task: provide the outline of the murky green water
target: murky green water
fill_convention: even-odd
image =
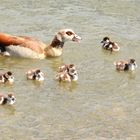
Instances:
[[[35,37],[47,43],[51,41],[55,32],[62,28],[71,28],[83,38],[81,44],[67,42],[62,56],[58,58],[42,60],[37,60],[13,58],[4,58],[0,57],[0,72],[10,70],[14,72],[16,78],[14,85],[0,85],[0,92],[5,93],[14,92],[18,102],[13,106],[0,106],[0,140],[140,140],[140,72],[139,68],[134,72],[116,72],[113,65],[114,60],[123,59],[135,58],[140,67],[140,38],[140,0],[85,0],[87,1],[74,0],[68,1],[60,0],[30,0],[26,1],[20,0],[1,0],[0,9],[0,31],[16,35],[26,35]],[[58,66],[64,63],[74,63],[77,67],[79,74],[79,81],[76,83],[65,83],[59,84],[54,78]],[[111,54],[102,50],[100,46],[100,41],[105,36],[109,36],[121,46],[121,52]],[[40,84],[26,80],[25,73],[29,68],[40,68],[45,74],[45,81]]]

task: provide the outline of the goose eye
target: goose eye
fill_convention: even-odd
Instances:
[[[73,34],[71,31],[67,31],[66,34],[70,36]]]
[[[12,72],[8,71],[7,73],[10,77],[12,74]]]

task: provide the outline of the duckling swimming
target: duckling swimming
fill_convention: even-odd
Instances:
[[[70,82],[73,81],[77,81],[78,79],[78,73],[77,72],[74,64],[69,64],[71,65],[64,65],[60,66],[58,72],[56,76],[56,80],[62,81],[66,81]]]
[[[111,52],[114,51],[119,51],[120,49],[120,48],[117,43],[110,41],[110,38],[108,37],[104,37],[102,41],[101,40],[102,46],[102,48],[106,50],[110,50]]]
[[[7,83],[5,82],[13,83],[14,81],[14,77],[11,71],[9,71],[3,74],[0,74],[0,83]]]
[[[136,69],[137,67],[137,65],[135,59],[130,59],[129,61],[125,61],[123,60],[114,62],[115,67],[116,65],[116,70],[120,71],[124,71],[131,70],[132,71]]]
[[[28,70],[30,71],[26,72],[27,79],[39,81],[43,81],[44,79],[44,73],[39,69],[31,69],[33,70]]]
[[[0,94],[0,105],[8,104],[9,105],[13,105],[16,101],[16,100],[15,96],[11,93],[10,92],[7,96],[2,94]]]

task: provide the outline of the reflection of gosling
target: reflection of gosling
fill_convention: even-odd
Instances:
[[[15,103],[16,101],[16,100],[15,96],[11,93],[10,93],[6,96],[2,94],[0,96],[0,105],[2,105],[6,104],[11,105]]]
[[[9,71],[5,73],[0,75],[0,83],[7,83],[5,82],[13,83],[14,82],[14,78],[12,72]]]
[[[44,80],[44,76],[43,71],[42,73],[40,69],[32,69],[34,70],[30,70],[26,73],[27,79],[39,81],[43,81]]]
[[[56,76],[56,80],[62,81],[66,81],[70,82],[73,81],[77,81],[78,79],[78,74],[74,65],[75,64],[71,64],[69,65],[64,65],[60,66],[58,72]]]
[[[109,37],[104,37],[102,41],[100,42],[103,44],[102,47],[103,49],[113,51],[119,51],[120,49],[120,48],[117,43],[113,42],[111,42]]]
[[[114,62],[115,67],[116,65],[116,70],[122,71],[131,70],[132,71],[136,69],[137,67],[137,65],[135,59],[130,59],[129,61],[125,61],[121,60],[123,61],[118,61]]]

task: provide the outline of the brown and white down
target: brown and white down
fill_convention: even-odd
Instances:
[[[44,73],[39,69],[31,69],[33,70],[28,70],[26,73],[27,79],[31,80],[40,81],[44,81]]]
[[[6,104],[11,105],[15,103],[16,101],[16,100],[15,96],[11,93],[7,94],[9,95],[0,94],[0,105],[2,105]]]
[[[135,59],[131,59],[128,61],[122,60],[114,62],[115,67],[116,65],[116,70],[121,71],[128,71],[129,70],[134,71],[137,67],[137,65]]]
[[[5,82],[13,83],[14,81],[14,77],[12,72],[10,71],[7,72],[3,74],[0,74],[0,83],[7,83]]]
[[[56,80],[68,82],[75,81],[79,80],[78,79],[78,73],[77,72],[74,64],[68,64],[70,65],[63,64],[65,65],[60,66],[58,72],[56,76]]]
[[[54,37],[52,41],[48,46],[44,43],[38,40],[31,37],[23,36],[15,36],[3,33],[0,33],[0,51],[1,55],[10,56],[18,56],[28,58],[36,58],[43,59],[47,57],[56,57],[61,55],[62,54],[64,45],[66,41],[68,41],[79,42],[81,39],[81,37],[74,33],[74,31],[70,29],[63,29],[59,31],[58,31]]]
[[[112,51],[116,52],[120,50],[120,48],[116,42],[114,42],[110,41],[110,38],[108,37],[104,37],[102,41],[101,40],[102,46],[102,48],[106,50],[108,50],[112,52]]]

